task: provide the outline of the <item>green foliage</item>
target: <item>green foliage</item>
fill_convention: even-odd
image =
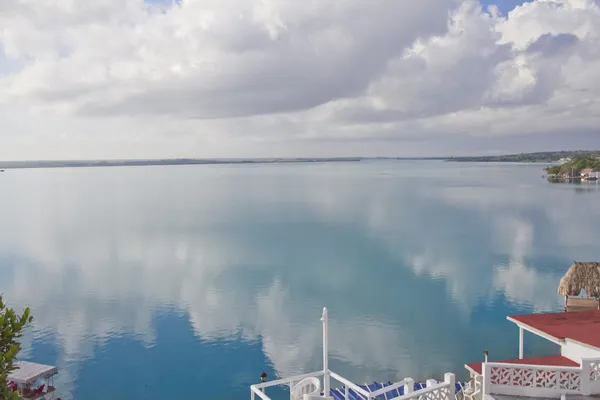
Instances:
[[[31,322],[33,318],[31,317],[29,308],[26,308],[20,316],[12,309],[7,307],[0,294],[0,399],[5,400],[15,400],[21,398],[19,394],[11,390],[8,386],[7,377],[9,373],[15,369],[14,363],[17,355],[21,349],[18,339],[22,337],[22,332],[25,326]]]
[[[600,157],[593,155],[583,155],[575,158],[568,162],[561,165],[557,165],[546,168],[547,173],[551,175],[568,175],[579,176],[582,170],[587,168],[591,168],[595,171],[600,171]]]
[[[529,163],[538,162],[556,162],[563,158],[570,158],[593,155],[600,156],[600,150],[589,151],[583,150],[577,150],[575,151],[543,152],[514,154],[493,156],[460,157],[453,157],[447,160],[450,161],[473,162],[531,162]]]

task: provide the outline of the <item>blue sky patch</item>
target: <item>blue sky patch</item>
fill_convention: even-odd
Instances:
[[[505,15],[512,10],[517,6],[527,2],[526,0],[480,0],[482,4],[486,7],[490,5],[495,5],[499,8],[503,15]]]

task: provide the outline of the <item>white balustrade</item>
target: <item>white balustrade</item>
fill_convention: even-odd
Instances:
[[[407,393],[400,397],[397,397],[396,400],[455,400],[455,375],[451,373],[446,373],[444,377],[444,381],[440,383],[436,383],[432,380],[427,380],[427,387],[422,389]]]
[[[272,400],[265,394],[265,390],[270,387],[283,386],[289,386],[290,390],[299,382],[307,378],[320,377],[324,375],[324,371],[318,371],[312,373],[301,375],[291,377],[267,382],[253,385],[250,387],[251,391],[251,399],[255,400],[256,396],[264,400]]]
[[[368,400],[372,400],[384,395],[387,399],[408,400],[455,400],[455,375],[450,373],[445,374],[443,382],[438,383],[433,380],[428,380],[428,386],[419,390],[414,391],[414,382],[410,377],[404,380],[389,386],[384,387],[374,392],[370,392],[364,389],[345,378],[329,370],[327,375],[333,380],[341,384],[345,387],[344,392],[345,399],[350,399],[349,394],[350,389],[357,394],[361,399]],[[263,390],[270,387],[288,385],[292,387],[297,383],[307,378],[325,376],[324,371],[320,371],[314,373],[297,376],[254,385],[251,386],[251,399],[256,400],[257,397],[263,400],[272,400]],[[396,397],[389,393],[403,386],[404,388],[404,396]]]
[[[583,359],[580,367],[547,366],[489,362],[483,364],[483,394],[502,394],[518,396],[558,398],[562,395],[575,394],[583,395],[600,394],[600,359]]]

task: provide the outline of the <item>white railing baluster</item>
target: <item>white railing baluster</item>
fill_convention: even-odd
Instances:
[[[404,388],[404,396],[408,395],[414,391],[414,380],[411,378],[407,378],[403,381],[405,381]]]
[[[369,394],[370,392],[371,394],[371,391],[367,383],[365,381],[365,384],[364,384]],[[367,400],[370,400],[371,398],[370,394],[369,396],[368,394]]]

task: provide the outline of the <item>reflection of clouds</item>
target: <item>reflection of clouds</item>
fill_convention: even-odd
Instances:
[[[289,297],[291,280],[270,275],[271,263],[280,261],[276,252],[258,239],[250,240],[232,231],[228,218],[235,218],[241,212],[224,204],[225,211],[219,208],[214,189],[208,200],[192,193],[191,209],[207,213],[194,223],[181,217],[179,208],[142,185],[139,191],[149,196],[141,198],[137,190],[128,197],[121,193],[117,199],[102,200],[103,190],[112,193],[119,180],[100,190],[84,183],[54,187],[51,180],[32,186],[28,195],[22,194],[21,208],[9,202],[5,220],[16,228],[0,246],[0,253],[11,259],[10,278],[1,282],[6,294],[16,306],[32,305],[36,317],[32,337],[53,332],[61,350],[59,360],[61,388],[68,391],[77,375],[77,363],[93,356],[95,349],[110,339],[124,334],[133,335],[150,347],[155,341],[152,318],[155,311],[171,305],[188,313],[195,333],[204,339],[226,338],[239,330],[248,341],[262,337],[263,349],[281,375],[305,371],[309,366],[318,367],[321,341],[318,313],[322,305],[306,301],[304,305]],[[332,321],[332,331],[340,332],[332,347],[332,356],[352,364],[395,369],[406,367],[412,357],[389,357],[389,348],[417,357],[418,349],[402,349],[398,345],[403,339],[392,325],[365,324],[354,314],[342,322]],[[315,281],[315,269],[331,266],[325,263],[294,272],[294,284],[322,285],[327,282]],[[268,200],[260,197],[249,203],[260,214]],[[254,274],[260,277],[260,284],[245,283]],[[332,281],[330,287],[341,289],[339,281]],[[220,189],[224,197],[229,197],[228,188]],[[247,229],[238,223],[232,230]],[[365,347],[365,339],[374,341]],[[300,194],[296,187],[293,196]]]
[[[560,300],[553,289],[557,287],[560,278],[560,274],[541,273],[526,265],[526,257],[531,253],[533,238],[533,226],[515,217],[494,219],[497,232],[497,239],[505,244],[508,248],[512,247],[508,264],[499,266],[494,271],[494,287],[503,292],[509,300],[521,306],[527,306],[536,311],[556,311],[560,304]]]
[[[481,219],[488,221],[493,240],[494,252],[499,255],[507,255],[508,264],[495,267],[492,278],[488,275],[480,278],[493,281],[491,287],[503,292],[510,301],[521,306],[527,306],[538,311],[559,309],[561,301],[555,291],[558,281],[568,266],[563,264],[561,272],[553,273],[541,271],[545,266],[532,267],[527,260],[533,257],[555,257],[561,259],[597,259],[595,239],[600,236],[600,210],[595,206],[599,197],[592,192],[575,196],[574,186],[556,186],[540,189],[540,183],[531,183],[517,175],[511,176],[495,175],[492,170],[487,184],[479,186],[451,186],[441,189],[441,196],[429,188],[425,190],[426,195],[441,199],[453,207],[478,213]],[[457,279],[453,268],[440,271],[452,281]],[[462,297],[468,296],[469,287]],[[444,267],[443,263],[433,264]]]
[[[552,234],[557,235],[556,239],[560,247],[553,247],[562,251],[565,247],[577,247],[591,249],[595,246],[597,237],[600,233],[600,227],[596,222],[600,217],[600,209],[597,205],[599,192],[577,193],[577,186],[550,184],[546,188],[533,184],[521,184],[504,178],[498,182],[493,175],[490,179],[497,186],[447,187],[442,190],[442,197],[447,203],[459,208],[477,210],[482,213],[496,213],[501,212],[511,218],[525,218],[523,211],[542,213],[545,218],[545,222],[550,224]],[[438,197],[437,194],[427,191],[428,195]],[[543,186],[546,182],[535,176]],[[508,178],[519,179],[517,174]]]
[[[474,270],[467,265],[463,265],[458,261],[459,255],[454,251],[449,251],[445,254],[441,254],[437,252],[423,250],[419,253],[406,255],[405,262],[418,275],[427,275],[439,279],[444,279],[446,286],[448,292],[461,308],[465,314],[469,314],[473,306],[489,295],[490,287],[477,278],[482,275],[486,276],[490,271]]]
[[[332,358],[359,368],[368,366],[367,374],[381,369],[416,375],[423,365],[450,368],[462,362],[459,345],[445,342],[449,336],[459,340],[464,333],[457,319],[502,291],[512,303],[538,310],[554,309],[560,304],[555,292],[557,276],[531,263],[531,258],[550,248],[556,258],[575,254],[593,259],[592,238],[599,238],[598,215],[591,203],[597,196],[580,195],[581,208],[573,206],[573,191],[548,191],[521,181],[519,173],[487,176],[462,166],[458,177],[447,171],[438,178],[434,169],[407,167],[405,163],[342,168],[328,165],[295,168],[284,166],[243,169],[223,167],[21,171],[10,172],[2,183],[15,196],[0,199],[1,220],[11,229],[0,230],[0,256],[10,261],[10,275],[0,282],[0,288],[15,306],[31,305],[35,312],[35,327],[27,343],[51,332],[61,348],[61,387],[70,388],[77,373],[76,364],[92,356],[98,345],[127,333],[150,347],[156,340],[152,319],[156,312],[168,307],[187,313],[196,335],[206,340],[228,338],[235,333],[252,342],[260,336],[263,349],[281,376],[320,367],[321,336],[318,314],[323,304],[331,307]],[[423,315],[415,317],[410,303],[387,304],[386,296],[406,302],[423,295]],[[337,248],[330,234],[350,237]],[[369,255],[364,258],[351,245],[364,246]],[[431,328],[446,322],[448,329],[441,333]],[[375,254],[380,265],[367,265]],[[490,181],[484,186],[472,185],[484,179]],[[445,315],[435,314],[442,306]],[[392,171],[381,176],[381,169]]]
[[[560,299],[556,296],[555,291],[549,290],[549,288],[556,288],[561,275],[557,274],[541,274],[538,272],[522,263],[516,262],[512,262],[507,266],[500,266],[494,272],[494,287],[504,292],[505,296],[511,301],[521,306],[531,307],[535,312],[548,311],[557,311],[561,303]]]

